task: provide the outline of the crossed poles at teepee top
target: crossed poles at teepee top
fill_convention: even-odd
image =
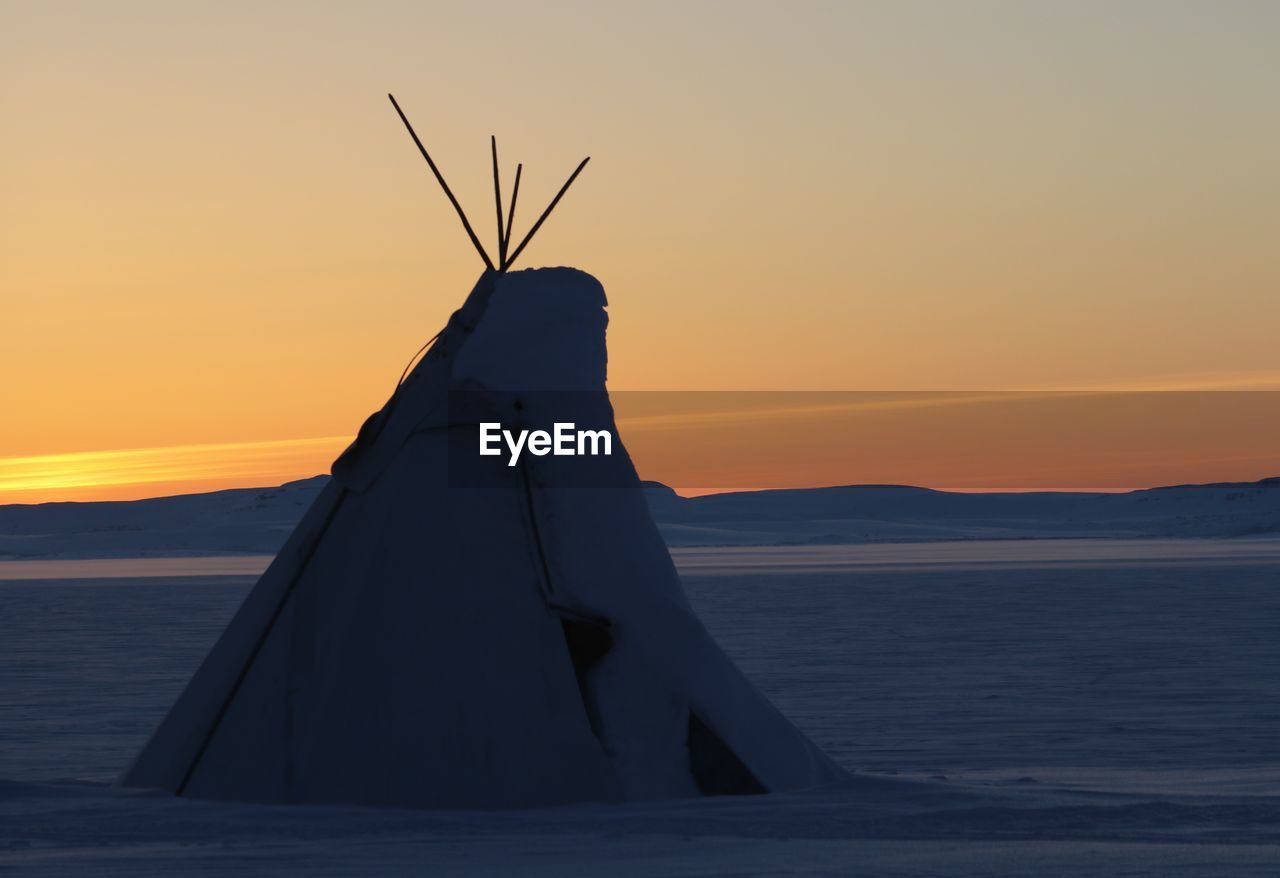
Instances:
[[[514,250],[508,254],[522,169],[522,164],[517,165],[509,208],[504,222],[496,142],[496,137],[491,136],[491,142],[498,239],[499,263],[496,267],[478,238],[456,198],[393,95],[388,94],[390,101],[459,217],[470,240],[484,262],[486,268],[492,271],[505,272],[515,261],[534,236],[591,158],[584,158],[560,189],[550,203]]]

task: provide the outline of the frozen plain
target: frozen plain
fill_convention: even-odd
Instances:
[[[922,544],[674,550],[692,600],[713,634],[774,702],[856,777],[847,785],[796,795],[579,807],[508,813],[455,813],[246,806],[177,800],[158,794],[113,791],[108,785],[154,727],[252,583],[251,559],[148,559],[184,563],[181,569],[114,568],[115,578],[99,579],[69,560],[0,565],[0,687],[0,872],[19,874],[478,874],[1275,875],[1280,852],[1280,539],[1241,540],[1035,540]]]

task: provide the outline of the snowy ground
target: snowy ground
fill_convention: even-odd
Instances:
[[[760,549],[690,549],[677,552],[693,602],[717,638],[783,710],[858,778],[846,786],[793,795],[485,814],[407,812],[346,808],[270,808],[185,801],[106,786],[157,722],[252,582],[252,559],[183,559],[184,568],[79,567],[67,560],[0,570],[0,874],[423,874],[648,875],[840,874],[911,875],[1276,875],[1280,849],[1280,539],[1240,540],[1090,540]]]

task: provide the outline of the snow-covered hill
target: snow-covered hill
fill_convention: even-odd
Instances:
[[[1256,482],[1174,486],[1120,493],[1047,492],[1029,493],[954,493],[909,486],[873,485],[718,494],[686,499],[657,484],[650,488],[650,504],[670,545],[770,545],[989,539],[1099,537],[1237,537],[1280,533],[1280,477]]]
[[[0,558],[78,557],[95,558],[231,553],[270,554],[276,551],[329,478],[324,475],[271,488],[241,489],[131,501],[53,503],[0,506]]]
[[[952,493],[908,486],[855,486],[731,493],[684,498],[659,483],[647,483],[650,505],[668,543],[673,546],[795,545],[982,539],[1063,538],[1237,537],[1280,534],[1280,477],[1255,482],[1165,487],[1120,494],[1088,493]],[[93,558],[275,552],[328,478],[322,476],[270,488],[233,490],[126,502],[60,503],[0,506],[0,558]]]

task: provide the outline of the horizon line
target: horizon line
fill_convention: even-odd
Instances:
[[[1103,487],[938,487],[922,484],[882,482],[867,482],[788,486],[740,487],[673,486],[654,479],[640,479],[641,485],[657,485],[668,489],[685,499],[720,495],[785,491],[816,491],[846,488],[907,488],[954,494],[1026,494],[1049,493],[1082,494],[1120,494],[1180,487],[1207,487],[1216,485],[1255,484],[1280,480],[1280,476],[1270,476],[1252,480],[1226,480],[1143,485],[1124,487],[1107,486]],[[11,506],[34,506],[66,503],[87,504],[100,503],[137,502],[207,495],[232,491],[274,490],[289,484],[331,477],[330,473],[318,473],[275,483],[240,484],[199,490],[179,491],[175,493],[150,494],[128,498],[90,499],[54,499],[25,502],[20,500],[0,502],[0,508]]]

